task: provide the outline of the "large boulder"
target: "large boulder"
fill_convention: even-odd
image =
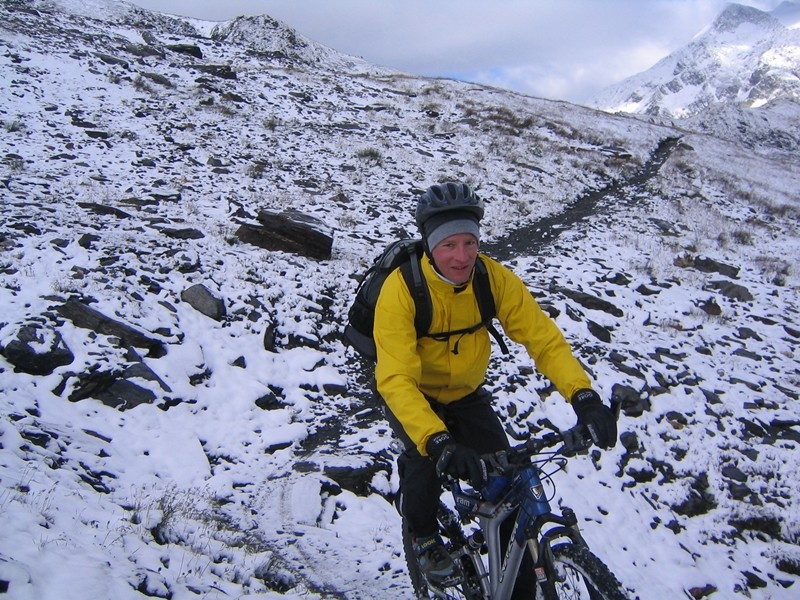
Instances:
[[[283,251],[321,260],[325,260],[331,257],[333,238],[329,227],[322,220],[291,210],[280,213],[274,213],[267,211],[260,211],[257,217],[258,224],[249,223],[241,225],[235,234],[240,240],[269,250]]]

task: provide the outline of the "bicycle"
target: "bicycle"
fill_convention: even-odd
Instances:
[[[591,552],[579,529],[576,515],[570,508],[562,507],[560,514],[553,512],[542,483],[564,468],[568,458],[592,446],[592,438],[582,425],[563,432],[552,432],[506,450],[482,456],[490,475],[488,485],[481,491],[463,487],[459,481],[451,477],[444,478],[452,497],[453,510],[440,500],[437,518],[445,546],[459,569],[455,583],[438,589],[426,581],[419,568],[407,524],[403,521],[403,545],[411,579],[417,598],[484,600],[509,600],[526,549],[531,553],[537,581],[536,600],[582,599],[599,600],[623,600],[627,597],[620,583],[607,566]],[[500,524],[513,515],[515,519],[512,537],[501,554]],[[468,524],[472,525],[471,531],[464,531]]]

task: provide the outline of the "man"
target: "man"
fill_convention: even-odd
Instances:
[[[455,567],[437,534],[436,513],[441,490],[435,466],[479,488],[485,484],[486,472],[479,455],[509,447],[501,422],[491,406],[491,396],[482,386],[488,368],[491,345],[486,327],[474,328],[481,320],[472,283],[480,239],[480,222],[484,213],[483,202],[469,186],[460,182],[432,186],[418,198],[415,217],[426,249],[421,268],[431,295],[432,309],[431,335],[418,338],[414,323],[415,303],[398,268],[384,282],[376,307],[373,333],[377,348],[376,381],[378,391],[388,407],[390,425],[406,447],[398,462],[400,485],[399,508],[412,533],[420,567],[427,580],[434,586],[449,585],[455,576]],[[480,255],[488,271],[498,319],[508,337],[525,346],[540,372],[549,378],[563,396],[569,399],[580,423],[586,424],[601,447],[612,447],[616,441],[616,421],[610,409],[603,404],[555,323],[543,312],[518,276],[492,259]],[[535,583],[528,553],[515,587],[515,596],[535,598]],[[440,332],[460,332],[454,336],[435,336]]]

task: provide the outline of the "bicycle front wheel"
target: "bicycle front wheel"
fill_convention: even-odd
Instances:
[[[585,547],[563,542],[552,547],[553,561],[552,570],[548,581],[540,583],[539,593],[537,593],[537,600],[626,600],[626,595],[621,584],[605,564]]]

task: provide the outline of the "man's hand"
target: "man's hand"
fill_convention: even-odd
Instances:
[[[604,404],[597,393],[590,389],[582,389],[575,393],[572,398],[571,403],[579,424],[586,426],[595,444],[605,449],[614,447],[617,440],[617,428],[615,416],[611,409]]]
[[[462,480],[467,480],[474,489],[482,489],[486,484],[488,479],[486,466],[476,451],[454,441],[448,432],[440,432],[431,436],[426,444],[426,450],[429,456],[434,461],[438,475],[447,474]]]

